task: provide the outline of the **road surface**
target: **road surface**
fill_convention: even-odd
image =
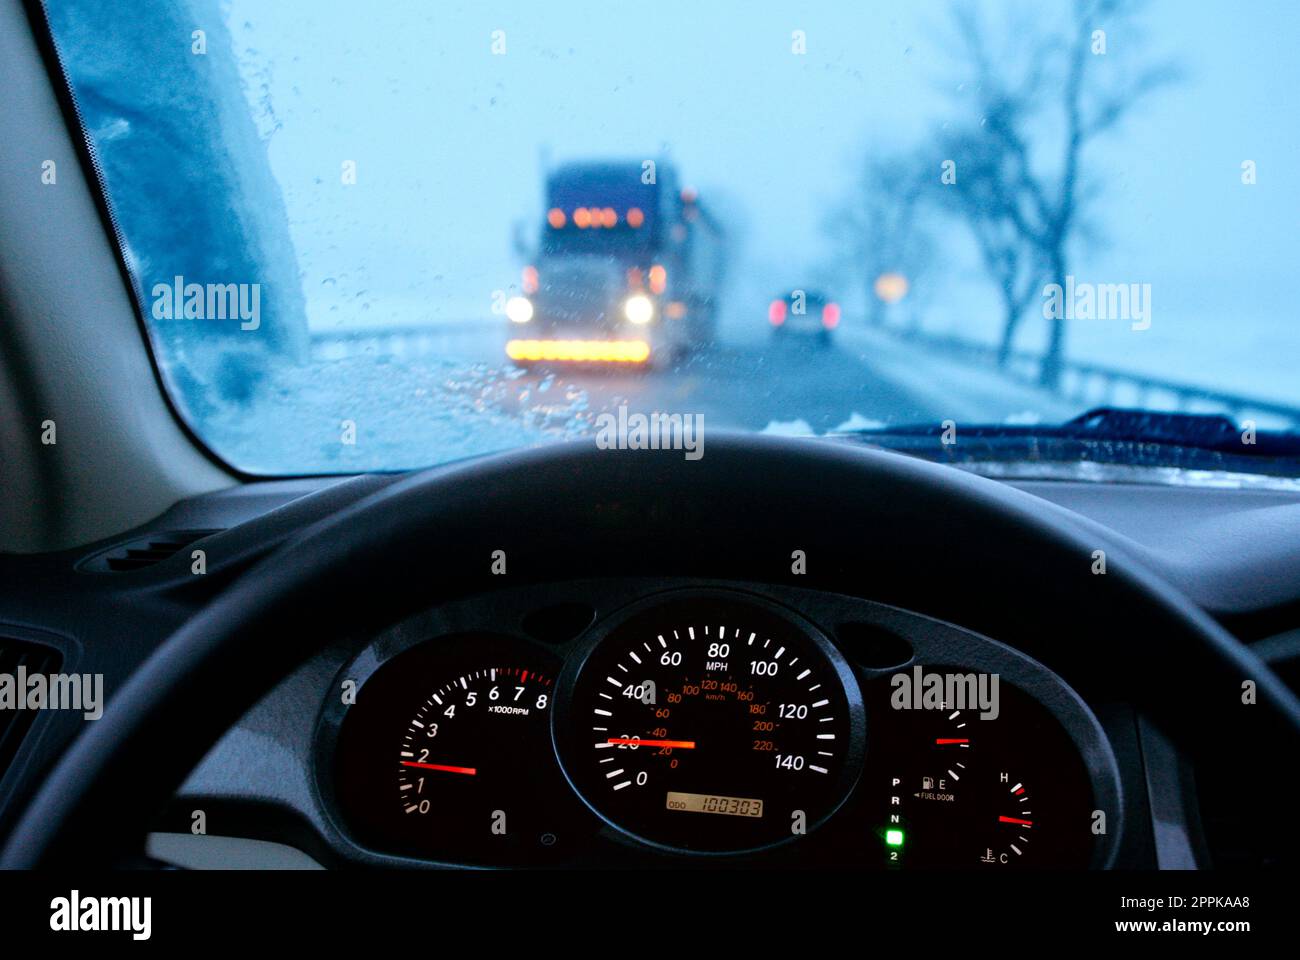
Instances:
[[[934,423],[950,419],[958,423],[1057,422],[1079,412],[1058,398],[987,369],[946,357],[927,354],[924,348],[885,333],[846,323],[827,347],[801,336],[772,337],[765,328],[731,337],[669,368],[576,368],[560,364],[534,367],[509,381],[511,394],[496,398],[504,408],[524,397],[585,395],[588,409],[597,413],[627,404],[630,412],[703,414],[707,425],[715,428],[804,433],[888,425]],[[499,367],[510,366],[503,349],[507,333],[498,322],[476,322],[439,327],[412,338],[379,338],[368,348],[377,352],[418,353]]]

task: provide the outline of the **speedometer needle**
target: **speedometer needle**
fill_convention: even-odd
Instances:
[[[612,745],[631,746],[644,746],[683,749],[696,749],[696,741],[662,740],[645,740],[634,738],[608,738],[606,742]]]
[[[411,761],[401,761],[401,765],[411,767],[461,774],[473,776],[477,774],[477,768],[424,763]]]

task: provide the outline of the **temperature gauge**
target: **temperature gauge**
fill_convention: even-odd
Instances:
[[[1025,867],[1086,868],[1094,851],[1092,785],[1078,751],[1062,726],[1041,704],[1004,680],[1000,685],[1000,707],[995,719],[983,719],[978,710],[936,709],[893,710],[883,706],[892,737],[876,741],[882,747],[873,778],[884,787],[879,831],[888,866],[984,869]]]

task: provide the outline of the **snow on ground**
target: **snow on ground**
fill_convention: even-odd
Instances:
[[[946,417],[966,423],[1057,423],[1078,414],[1077,405],[1039,388],[1010,378],[993,367],[980,366],[927,351],[915,344],[902,341],[892,334],[865,327],[858,327],[841,333],[844,342],[887,371],[892,381],[916,397],[920,405],[940,411],[951,411]]]
[[[625,404],[633,410],[708,414],[708,423],[783,435],[809,435],[951,419],[962,425],[1059,423],[1080,413],[1084,402],[1069,401],[995,369],[880,330],[846,323],[831,350],[798,351],[765,337],[726,343],[678,369],[522,371],[505,361],[502,323],[490,319],[434,324],[412,334],[413,324],[400,324],[398,331],[369,330],[350,340],[340,331],[318,331],[314,361],[298,368],[285,364],[273,370],[247,407],[203,396],[205,410],[190,417],[218,454],[251,473],[335,473],[416,468],[502,450],[593,435],[595,416]]]

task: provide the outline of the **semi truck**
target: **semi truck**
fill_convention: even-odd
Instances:
[[[558,167],[546,178],[545,212],[536,244],[522,270],[518,291],[504,306],[510,329],[506,354],[517,363],[670,364],[711,341],[715,335],[719,294],[726,266],[724,231],[693,189],[682,186],[675,167],[662,161],[574,162]]]

